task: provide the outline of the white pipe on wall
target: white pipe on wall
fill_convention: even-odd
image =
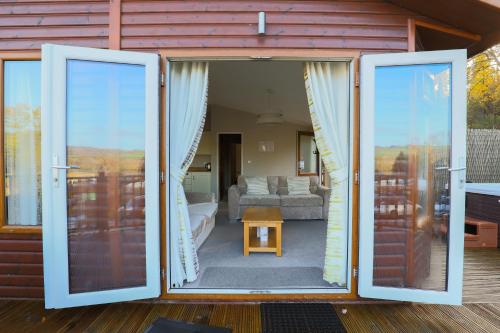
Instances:
[[[259,35],[263,35],[267,32],[265,32],[266,20],[266,16],[265,12],[259,12],[258,17],[258,33]]]

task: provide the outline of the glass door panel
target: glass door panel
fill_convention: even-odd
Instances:
[[[144,172],[145,144],[145,65],[138,65],[76,60],[67,60],[67,164],[78,168],[68,170],[66,174],[70,293],[95,291],[146,285],[145,228],[145,176]]]
[[[160,291],[159,257],[158,102],[158,59],[157,55],[50,45],[44,45],[42,56],[42,87],[43,92],[42,111],[42,174],[44,263],[46,307],[63,307],[131,300],[158,296]]]
[[[388,60],[382,55],[363,58],[363,76],[369,72],[368,79],[363,81],[362,113],[361,208],[360,294],[364,296],[403,300],[456,303],[461,297],[461,273],[463,246],[463,184],[465,171],[457,167],[457,176],[453,176],[452,165],[456,166],[464,156],[464,147],[453,138],[464,132],[465,106],[457,104],[465,94],[465,77],[461,78],[460,59],[457,53],[445,55],[441,52],[425,52],[414,54],[390,55]],[[431,61],[441,53],[441,60]],[[461,251],[452,251],[461,247]]]
[[[448,240],[447,235],[449,213],[444,209],[435,211],[434,202],[439,196],[448,197],[449,177],[447,170],[433,170],[439,165],[449,165],[449,157],[451,141],[450,134],[451,109],[450,82],[450,64],[423,64],[419,65],[376,67],[375,72],[375,120],[374,143],[375,147],[374,232],[374,265],[373,269],[374,285],[395,287],[446,290]]]

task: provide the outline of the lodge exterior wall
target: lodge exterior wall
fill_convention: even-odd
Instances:
[[[58,0],[46,1],[18,0],[0,2],[0,52],[14,52],[39,51],[42,43],[51,43],[101,48],[118,48],[129,50],[155,52],[159,50],[179,48],[246,48],[329,49],[357,50],[363,53],[382,52],[404,52],[408,50],[408,19],[416,16],[406,10],[383,1],[267,1],[263,0],[245,1],[136,1],[122,0],[66,1]],[[8,233],[0,229],[0,298],[43,298],[43,271],[41,233]],[[267,19],[266,36],[257,36],[257,15],[258,11],[265,11]]]

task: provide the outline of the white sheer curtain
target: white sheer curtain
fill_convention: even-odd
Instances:
[[[6,175],[5,182],[7,213],[7,225],[36,225],[41,223],[40,188],[40,71],[39,62],[31,61],[6,61],[5,66],[5,127],[5,169]]]
[[[184,177],[197,149],[203,129],[205,119],[208,87],[208,62],[174,62],[171,67],[170,110],[170,222],[170,239],[171,243],[170,250],[171,282],[174,287],[181,287],[185,280],[192,282],[197,278],[199,270],[198,260],[192,235],[186,198],[182,183]]]
[[[347,279],[348,209],[349,205],[348,198],[348,183],[349,141],[348,137],[349,119],[349,85],[348,76],[349,72],[347,63],[323,62],[306,62],[304,70],[304,75],[310,113],[315,134],[317,146],[331,180],[332,189],[329,206],[326,249],[323,278],[328,282],[340,286],[346,286]]]

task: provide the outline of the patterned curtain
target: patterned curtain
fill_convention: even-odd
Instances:
[[[174,62],[171,67],[170,110],[170,190],[170,248],[171,286],[176,287],[181,287],[185,281],[191,282],[197,279],[199,271],[199,264],[190,224],[188,207],[186,197],[182,183],[196,152],[202,133],[206,115],[208,84],[208,62]]]
[[[325,281],[345,288],[347,280],[348,208],[348,187],[349,139],[349,97],[348,64],[331,62],[306,62],[304,68],[304,77],[310,113],[314,130],[317,146],[331,181],[332,192],[330,197],[328,219],[325,259],[323,277]]]

